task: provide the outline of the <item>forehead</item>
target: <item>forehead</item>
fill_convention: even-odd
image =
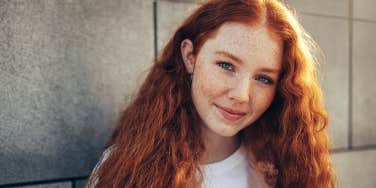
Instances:
[[[263,61],[279,63],[281,57],[282,51],[282,41],[272,32],[264,25],[252,25],[244,23],[232,22],[227,22],[222,25],[213,36],[206,41],[201,49],[203,53],[211,54],[217,51],[225,51],[234,54],[244,61]]]

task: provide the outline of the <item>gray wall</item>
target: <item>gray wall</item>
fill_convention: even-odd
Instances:
[[[137,1],[113,0],[0,0],[0,172],[0,186],[40,188],[51,187],[61,188],[82,187],[96,162],[101,148],[108,137],[119,112],[132,95],[134,90],[140,83],[153,60],[155,51],[161,49],[178,25],[196,5],[193,0],[160,0],[156,2],[149,0]],[[285,0],[298,10],[300,19],[305,27],[313,36],[324,50],[327,62],[323,67],[323,84],[326,106],[330,115],[330,125],[329,132],[332,139],[333,148],[332,155],[337,173],[339,187],[376,188],[375,170],[376,158],[376,109],[376,88],[373,82],[376,78],[374,58],[376,60],[376,0]]]
[[[102,146],[107,139],[119,111],[132,93],[133,89],[140,81],[154,57],[153,1],[97,0],[0,0],[0,158],[0,185],[25,185],[61,182],[57,184],[49,184],[41,187],[70,187],[74,184],[81,186],[95,164]]]

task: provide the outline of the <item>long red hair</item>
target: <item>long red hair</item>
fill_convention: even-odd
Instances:
[[[257,121],[240,132],[240,137],[259,167],[260,172],[264,174],[265,181],[274,187],[312,187],[327,188],[335,186],[334,174],[329,153],[329,142],[326,131],[328,124],[328,116],[323,106],[321,89],[318,84],[315,66],[317,59],[312,55],[315,49],[314,43],[304,31],[291,12],[282,4],[275,0],[211,0],[204,3],[189,17],[181,25],[151,68],[135,98],[122,113],[112,136],[105,148],[112,150],[108,157],[90,177],[87,185],[91,186],[116,188],[121,187],[171,187],[175,188],[186,187],[200,187],[202,180],[202,174],[199,167],[199,163],[205,149],[200,129],[195,123],[199,118],[191,99],[191,84],[189,75],[185,68],[180,51],[180,44],[185,39],[192,40],[196,55],[205,41],[212,36],[223,23],[230,21],[242,22],[250,24],[256,24],[264,20],[268,28],[283,40],[283,61],[282,70],[275,97],[270,107]]]

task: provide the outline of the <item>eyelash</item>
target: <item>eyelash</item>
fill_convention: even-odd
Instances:
[[[258,76],[256,79],[260,81],[265,84],[270,85],[272,85],[274,83],[272,79],[266,76]],[[264,81],[259,80],[261,79]]]
[[[218,62],[217,65],[223,69],[229,71],[234,71],[234,65],[230,63],[226,62]],[[226,66],[231,66],[231,68],[230,69],[223,67]]]
[[[216,64],[223,69],[227,71],[232,71],[233,73],[234,69],[234,65],[230,63],[226,62],[224,62],[220,61],[222,62],[217,62]],[[273,79],[270,78],[270,77],[262,75],[263,76],[257,76],[256,80],[257,80],[263,83],[264,84],[268,85],[272,85],[274,83]]]

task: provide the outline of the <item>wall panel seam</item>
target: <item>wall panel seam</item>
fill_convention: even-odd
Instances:
[[[349,92],[348,90],[349,96],[349,100],[348,121],[348,148],[351,150],[353,147],[353,108],[353,81],[353,59],[352,61],[353,53],[353,19],[352,21],[353,15],[353,0],[349,0],[349,13],[350,17],[349,22],[349,70],[348,75],[349,73],[349,87],[348,85]]]
[[[153,3],[153,22],[154,38],[154,56],[155,62],[156,62],[158,55],[158,26],[157,28],[158,24],[158,20],[157,13],[158,15],[157,8],[158,5],[156,0],[154,0]]]

